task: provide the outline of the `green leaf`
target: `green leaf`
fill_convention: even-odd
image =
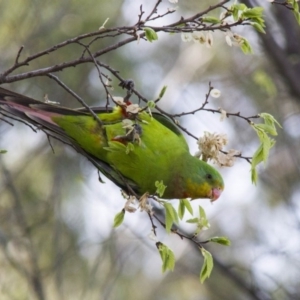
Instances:
[[[251,23],[251,24],[255,30],[256,30],[261,33],[265,33],[264,34],[266,33],[262,25],[261,25],[256,22],[255,22]]]
[[[173,206],[169,203],[165,202],[164,204],[165,212],[165,221],[166,229],[167,233],[170,233],[172,226],[172,225],[174,222],[177,223],[179,222],[178,215],[176,211]]]
[[[144,31],[147,39],[150,43],[151,42],[155,40],[158,40],[158,36],[156,32],[151,28],[147,27],[143,28]]]
[[[299,25],[300,25],[300,15],[299,11],[294,10],[293,12],[296,19]]]
[[[228,238],[223,236],[224,237],[216,237],[210,238],[210,241],[213,242],[223,245],[228,246],[230,246],[231,243],[229,239]]]
[[[203,248],[200,248],[201,252],[204,258],[204,260],[200,274],[200,282],[202,283],[208,278],[209,278],[213,268],[213,258],[210,252],[209,252]]]
[[[164,204],[165,210],[165,220],[166,232],[169,233],[171,232],[171,230],[173,222],[172,211],[172,210],[167,206],[171,204],[166,203]]]
[[[231,8],[233,19],[234,17],[234,21],[237,21],[239,17],[239,9],[237,7],[233,7]]]
[[[200,218],[207,219],[206,216],[205,210],[200,206],[199,207],[199,214]]]
[[[256,184],[258,179],[258,176],[257,171],[255,167],[253,168],[252,166],[251,171],[251,180],[253,184]]]
[[[231,12],[235,22],[236,21],[239,19],[239,18],[242,12],[246,9],[247,9],[247,6],[244,4],[235,4],[231,6],[229,10]]]
[[[263,27],[265,27],[265,22],[263,18],[263,8],[261,7],[255,7],[253,8],[248,8],[245,10],[243,12],[240,17],[244,20],[246,19],[252,21],[250,22],[254,22],[250,24],[259,31],[264,33],[264,31]],[[255,24],[257,25],[254,25]]]
[[[185,222],[190,223],[198,223],[199,222],[199,218],[191,218],[193,219],[189,219]]]
[[[253,18],[261,18],[262,16],[263,11],[263,7],[257,7],[259,6],[252,8],[247,8],[247,9],[243,11],[243,17],[252,19]]]
[[[260,146],[259,147],[253,156],[252,163],[252,167],[254,167],[263,161],[265,164],[267,161],[267,157],[268,159],[270,149],[274,146],[275,142],[275,141],[268,136],[267,133],[274,135],[277,134],[276,129],[274,125],[273,126],[266,124],[253,124],[252,126],[257,133],[258,136],[261,142]]]
[[[4,154],[7,153],[7,150],[2,150],[4,149],[0,150],[0,154]]]
[[[243,38],[242,37],[242,41],[243,41],[240,47],[244,54],[249,54],[253,53],[252,48],[247,39]]]
[[[197,229],[195,233],[197,235],[202,229],[206,229],[210,227],[210,225],[206,216],[206,214],[204,210],[200,205],[199,207],[199,221],[197,225]]]
[[[175,258],[174,254],[171,249],[170,250],[167,246],[160,242],[157,242],[156,245],[158,249],[163,263],[162,266],[162,272],[166,272],[164,271],[169,270],[173,271],[175,266]]]
[[[273,146],[270,138],[266,135],[263,143],[263,160],[265,164],[266,164],[269,154],[269,152],[272,146]]]
[[[203,17],[202,20],[204,22],[209,23],[216,24],[220,23],[220,19],[216,18],[217,17],[205,16],[207,17]]]
[[[178,215],[181,220],[182,220],[185,212],[185,205],[183,201],[184,200],[180,200],[179,202],[178,211]]]
[[[193,209],[191,205],[189,200],[187,199],[182,199],[183,202],[185,206],[191,215],[193,215]]]
[[[263,161],[263,145],[262,142],[254,154],[252,158],[252,163],[251,161],[252,167],[253,168],[254,168],[260,163]]]
[[[179,220],[177,212],[173,206],[171,205],[173,213],[173,221],[178,224],[179,222]]]
[[[266,113],[260,113],[259,116],[264,119],[265,123],[267,124],[275,127],[275,132],[276,130],[275,124],[276,125],[280,128],[282,128],[282,127],[278,121],[270,114]],[[276,134],[277,136],[277,131]]]
[[[242,3],[234,5],[236,6],[238,10],[243,11],[247,9],[248,8],[245,4]]]
[[[298,11],[299,9],[298,1],[294,0],[292,2],[292,4],[294,11]]]
[[[161,99],[164,95],[167,89],[167,86],[163,86],[163,87],[159,94],[159,99]]]
[[[208,229],[210,226],[210,225],[206,216],[206,214],[204,210],[200,205],[199,207],[199,218],[193,218],[186,221],[188,223],[192,223],[197,224],[197,228],[194,234],[195,236],[199,234],[200,231],[204,229]]]
[[[264,124],[251,124],[252,128],[256,131],[261,143],[256,151],[253,156],[251,164],[251,177],[252,183],[256,184],[258,177],[256,169],[257,165],[262,162],[266,163],[269,155],[270,149],[275,145],[275,141],[268,136],[270,135],[274,136],[277,135],[276,124],[278,127],[282,127],[279,123],[272,115],[265,113],[260,113],[260,117],[264,119]]]
[[[277,88],[272,79],[267,73],[261,70],[254,72],[254,74],[253,79],[256,84],[260,86],[261,89],[265,91],[266,94],[270,97],[275,97],[277,94]]]
[[[277,135],[277,131],[275,127],[276,126],[274,126],[267,124],[255,124],[254,127],[259,129],[268,134],[275,136]]]
[[[125,214],[125,210],[123,208],[122,211],[117,214],[116,215],[114,219],[114,223],[113,227],[115,228],[121,225],[124,219]]]
[[[161,197],[162,197],[164,193],[167,186],[166,187],[163,183],[163,181],[156,181],[155,184],[156,189],[157,187],[156,191],[156,195],[157,194]]]
[[[292,5],[293,9],[293,12],[296,19],[299,25],[300,25],[300,17],[299,8],[298,1],[294,0],[290,1],[287,1],[287,3]]]
[[[179,205],[178,208],[178,214],[180,219],[182,219],[184,215],[185,211],[186,208],[192,216],[193,214],[193,210],[189,200],[187,199],[180,199]]]

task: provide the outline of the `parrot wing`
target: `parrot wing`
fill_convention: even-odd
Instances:
[[[117,106],[117,109],[101,107],[90,107],[99,117],[102,123],[102,128],[97,128],[98,137],[97,144],[90,140],[87,142],[81,142],[84,136],[88,136],[88,131],[93,131],[97,124],[86,108],[72,109],[40,101],[0,88],[0,106],[5,113],[8,113],[36,126],[51,136],[71,146],[78,152],[88,158],[97,169],[121,188],[125,190],[131,189],[137,193],[140,189],[138,184],[134,181],[122,175],[118,168],[119,165],[124,166],[124,158],[125,148],[123,144],[107,141],[107,135],[111,141],[119,134],[125,133],[121,123],[124,118],[121,108]],[[161,128],[166,128],[174,134],[178,143],[177,147],[188,150],[188,146],[182,134],[170,119],[158,113],[153,113],[153,117],[161,126]],[[111,160],[103,159],[109,150],[114,150]],[[80,132],[83,125],[87,123],[86,120],[90,120],[93,125],[89,128],[85,128]],[[158,137],[156,141],[160,142],[159,133],[160,127],[159,126],[154,133]],[[93,151],[89,151],[89,147],[93,144],[97,145]],[[148,136],[148,149],[153,141]],[[153,156],[151,149],[146,153]],[[127,161],[127,168],[134,168],[134,165],[129,166]],[[147,120],[150,120],[148,113]],[[113,163],[117,161],[117,166]],[[105,145],[106,149],[102,150]]]

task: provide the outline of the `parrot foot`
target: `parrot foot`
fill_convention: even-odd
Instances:
[[[117,136],[112,139],[113,141],[117,141],[123,143],[123,144],[127,144],[127,142],[137,142],[140,146],[141,144],[141,140],[140,136],[142,135],[142,129],[140,125],[138,124],[133,124],[130,128],[126,128],[126,135],[122,136]]]
[[[131,104],[129,100],[133,92],[134,85],[134,81],[131,79],[127,79],[129,80],[125,80],[119,84],[120,87],[127,89],[127,93],[124,99],[124,102],[129,104]]]

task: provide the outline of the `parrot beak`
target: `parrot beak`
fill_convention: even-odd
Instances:
[[[210,192],[209,198],[211,199],[211,202],[216,201],[220,196],[223,190],[220,188],[212,188]]]

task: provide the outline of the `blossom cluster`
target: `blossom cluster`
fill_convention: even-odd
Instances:
[[[240,154],[238,150],[231,149],[227,152],[222,152],[223,147],[228,144],[228,140],[226,134],[221,134],[205,132],[203,137],[199,138],[198,142],[198,146],[199,150],[195,156],[200,157],[205,161],[211,160],[220,166],[225,166],[230,167],[234,165],[235,156]]]

